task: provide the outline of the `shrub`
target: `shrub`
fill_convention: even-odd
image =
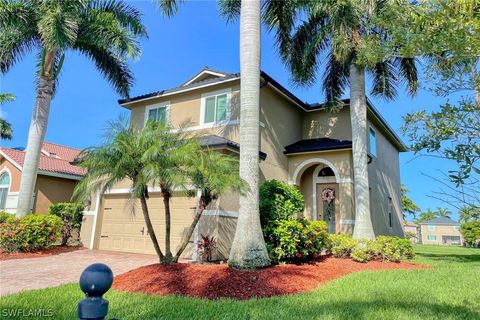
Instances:
[[[264,182],[260,188],[259,194],[260,198],[260,216],[262,228],[265,228],[270,221],[286,220],[290,220],[294,219],[297,213],[303,212],[304,208],[304,201],[303,196],[299,190],[294,186],[288,184],[277,180],[270,180],[265,182]]]
[[[375,241],[377,246],[378,246],[376,254],[381,260],[386,261],[399,261],[403,259],[412,259],[414,256],[414,249],[412,243],[408,240],[403,238],[391,236],[379,236]]]
[[[16,220],[16,218],[14,214],[10,214],[10,213],[4,211],[0,211],[0,224],[6,223],[10,223]]]
[[[62,222],[60,218],[54,215],[32,214],[28,215],[10,222],[0,224],[0,248],[8,252],[19,251],[35,251],[50,247],[60,237],[62,226]]]
[[[72,238],[72,231],[77,230],[79,233],[81,225],[83,216],[83,212],[84,206],[78,203],[70,203],[66,202],[64,203],[57,203],[50,206],[48,210],[50,214],[60,217],[63,223],[62,234],[62,245],[67,245],[68,241]]]
[[[200,260],[203,262],[211,262],[214,250],[216,250],[217,246],[217,242],[213,236],[209,237],[208,235],[204,236],[202,233],[201,237],[202,239],[197,245],[200,252]]]
[[[311,221],[303,219],[296,220],[282,220],[269,222],[269,237],[266,239],[269,256],[273,263],[303,262],[317,258],[326,247],[328,241],[327,224],[323,221]]]
[[[358,246],[353,249],[350,256],[354,261],[361,262],[368,262],[372,257],[370,252],[368,248],[366,247]]]
[[[461,225],[461,232],[464,238],[465,243],[469,246],[480,246],[480,221],[473,221],[471,222],[467,222]]]
[[[329,245],[328,249],[335,257],[344,258],[348,258],[351,254],[354,249],[358,245],[358,241],[354,240],[351,235],[347,234],[329,234]]]

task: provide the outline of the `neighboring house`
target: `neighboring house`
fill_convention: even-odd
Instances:
[[[80,152],[80,150],[51,143],[44,142],[40,158],[37,179],[34,192],[34,198],[32,202],[32,212],[39,213],[47,213],[49,206],[53,203],[70,201],[75,186],[85,173],[84,169],[77,166],[72,163]],[[0,147],[0,211],[6,211],[12,213],[16,213],[18,201],[18,194],[25,154],[22,148],[8,148]]]
[[[320,195],[327,187],[335,191],[334,214],[329,222],[329,231],[336,233],[352,233],[355,223],[352,154],[352,137],[348,101],[345,107],[337,113],[328,113],[322,104],[307,104],[294,95],[263,71],[260,86],[260,124],[261,128],[260,155],[260,182],[271,179],[281,180],[297,186],[304,196],[306,206],[304,214],[308,219],[324,220],[324,203]],[[148,119],[166,122],[173,127],[186,126],[186,130],[202,135],[201,143],[226,153],[239,154],[240,75],[216,71],[206,68],[178,87],[119,101],[120,105],[130,111],[132,125],[138,128],[143,127]],[[403,222],[400,200],[401,196],[400,185],[399,152],[406,151],[406,147],[370,102],[368,102],[368,123],[369,157],[368,174],[370,185],[371,207],[373,226],[376,235],[403,235]],[[82,240],[91,248],[148,253],[154,253],[142,216],[132,215],[129,186],[126,181],[94,199],[83,228]],[[239,206],[237,194],[226,194],[206,209],[191,243],[196,243],[202,233],[216,237],[219,257],[227,257],[234,235]],[[172,249],[176,249],[194,215],[195,199],[177,195],[171,200],[172,216]],[[164,222],[163,204],[158,189],[151,189],[149,202],[153,221],[163,246]],[[187,258],[195,257],[195,246],[191,246],[183,255]]]
[[[438,217],[433,219],[425,221],[420,223],[420,239],[421,243],[426,244],[451,245],[462,245],[463,241],[463,237],[460,231],[460,223],[453,220],[448,217]]]
[[[404,233],[407,234],[407,232],[413,234],[414,236],[409,239],[410,241],[414,243],[418,243],[419,241],[419,230],[418,225],[412,222],[406,221],[405,220],[403,230],[404,228]]]

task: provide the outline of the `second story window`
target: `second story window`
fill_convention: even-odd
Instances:
[[[201,120],[204,125],[211,124],[227,121],[229,112],[229,91],[222,91],[214,93],[207,94],[202,97],[202,108]]]
[[[376,139],[376,134],[374,129],[370,127],[369,132],[369,150],[370,154],[376,157],[377,157]]]
[[[169,105],[165,104],[164,105],[160,105],[148,106],[147,109],[147,117],[146,121],[148,120],[152,120],[158,122],[160,122],[166,125],[168,122],[168,106]]]
[[[431,231],[435,231],[435,225],[428,225],[428,230]]]

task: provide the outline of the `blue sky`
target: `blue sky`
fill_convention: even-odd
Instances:
[[[144,13],[144,22],[148,29],[149,38],[142,41],[142,57],[130,64],[135,75],[135,84],[131,92],[133,96],[176,86],[187,80],[205,66],[225,71],[239,72],[239,31],[238,22],[227,25],[217,12],[216,2],[210,1],[200,1],[188,2],[181,6],[178,16],[170,19],[164,18],[156,8],[153,1],[136,1],[131,3]],[[46,141],[82,148],[100,144],[107,122],[116,118],[122,113],[128,113],[117,104],[118,95],[96,70],[89,60],[73,52],[68,52],[63,66],[59,89],[52,103]],[[17,96],[16,101],[2,106],[1,112],[14,126],[14,140],[1,142],[3,146],[11,147],[26,146],[32,107],[35,99],[34,75],[35,71],[35,55],[31,54],[21,61],[6,75],[0,79],[0,92],[8,92]],[[439,184],[421,174],[438,175],[438,170],[447,171],[450,167],[445,161],[427,157],[416,158],[410,153],[403,153],[400,159],[402,182],[411,190],[410,197],[424,209],[445,206],[442,202],[428,197],[433,191],[438,190]],[[446,99],[434,97],[428,90],[421,90],[413,99],[400,90],[399,98],[392,102],[386,102],[380,99],[371,98],[375,105],[395,130],[401,135],[402,116],[409,112],[421,109],[434,110]],[[262,69],[293,92],[301,99],[311,103],[323,101],[319,82],[310,88],[297,88],[291,84],[288,72],[279,59],[274,47],[273,37],[264,29],[262,33]],[[459,97],[450,97],[453,101]]]

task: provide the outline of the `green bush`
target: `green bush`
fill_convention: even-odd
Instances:
[[[361,262],[366,262],[370,261],[372,257],[370,252],[368,248],[359,246],[354,248],[351,253],[350,256],[354,261]]]
[[[480,221],[473,221],[471,222],[467,222],[463,224],[462,224],[460,229],[465,241],[466,245],[473,247],[477,247],[480,246]]]
[[[392,236],[379,236],[375,241],[378,250],[375,255],[375,256],[383,261],[399,261],[403,259],[413,259],[414,255],[414,249],[412,243],[408,240],[403,238]]]
[[[57,203],[50,206],[48,210],[50,214],[60,217],[63,223],[62,234],[62,245],[67,245],[68,241],[72,238],[72,231],[76,230],[79,233],[83,216],[83,212],[84,206],[78,203],[70,203],[66,202],[64,203]]]
[[[328,242],[327,224],[323,221],[311,221],[303,219],[297,220],[282,220],[269,222],[269,236],[266,240],[269,256],[273,263],[303,262],[317,258],[326,247]]]
[[[8,252],[21,251],[35,251],[47,248],[49,247],[58,240],[61,234],[62,222],[60,218],[54,215],[30,214],[13,221],[0,224],[0,248]]]
[[[4,211],[0,211],[0,224],[5,223],[9,223],[15,221],[16,218],[14,214],[10,214],[10,213]]]
[[[268,223],[272,221],[285,220],[290,220],[295,219],[295,214],[303,212],[304,208],[304,201],[303,196],[299,190],[294,186],[288,184],[277,180],[271,180],[264,182],[260,188],[259,194],[260,198],[260,216],[262,228],[267,227]]]
[[[347,234],[329,234],[329,244],[328,249],[335,257],[344,258],[348,258],[351,254],[354,249],[358,245],[358,241],[354,240],[351,235]]]

